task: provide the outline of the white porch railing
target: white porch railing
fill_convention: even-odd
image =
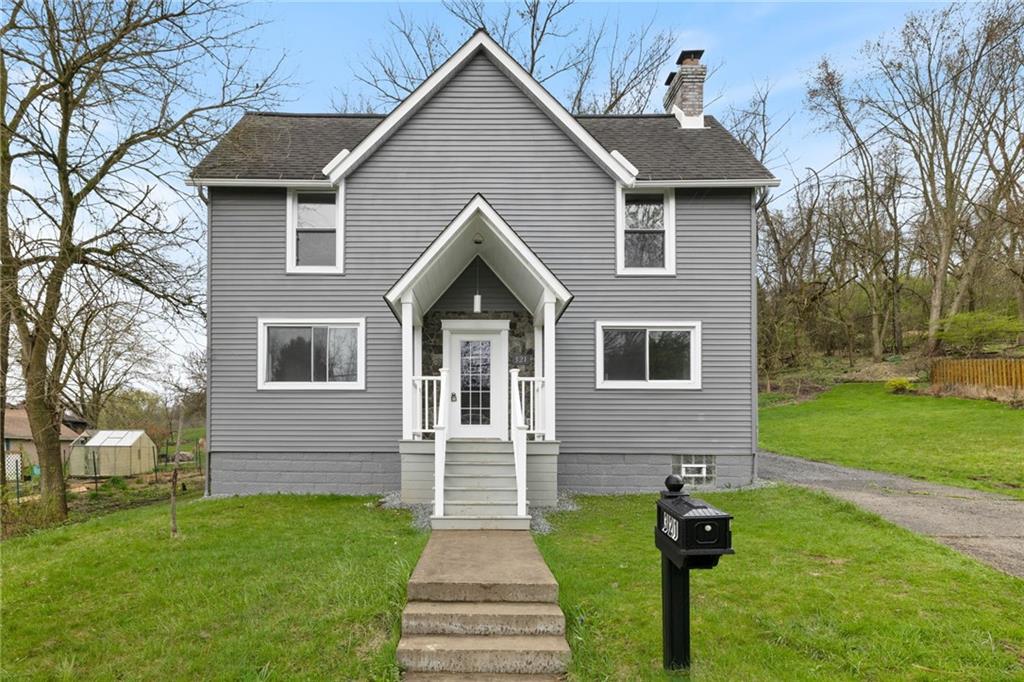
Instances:
[[[449,403],[447,399],[449,388],[448,368],[440,368],[439,373],[438,387],[439,391],[435,396],[436,419],[434,423],[434,515],[439,517],[444,515],[444,491],[447,430]]]
[[[522,397],[525,384],[518,378],[519,370],[514,368],[510,371],[511,401],[511,426],[510,430],[513,447],[516,482],[516,498],[517,516],[526,516],[526,455],[528,426],[524,416]]]
[[[441,389],[441,376],[412,376],[416,409],[415,410],[413,429],[413,438],[420,438],[427,433],[434,433],[436,424],[439,423],[439,407],[441,403],[441,396],[445,394]]]
[[[526,433],[536,438],[543,437],[545,432],[543,403],[544,397],[544,377],[521,377],[512,381],[513,391],[518,393],[520,403],[522,407]]]

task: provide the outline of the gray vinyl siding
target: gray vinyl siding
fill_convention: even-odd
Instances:
[[[381,297],[476,192],[483,195],[576,297],[557,325],[557,433],[563,455],[751,454],[753,419],[750,194],[748,190],[678,191],[677,196],[677,277],[616,277],[615,272],[615,182],[484,56],[477,57],[345,181],[345,275],[285,275],[285,191],[266,189],[211,189],[210,288],[211,383],[210,446],[213,451],[280,453],[396,453],[401,432],[400,327]],[[257,316],[366,317],[366,389],[362,391],[256,391]],[[594,321],[615,319],[701,320],[704,324],[702,391],[596,390]]]

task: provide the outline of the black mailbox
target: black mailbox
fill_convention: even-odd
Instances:
[[[730,524],[732,516],[696,498],[692,498],[682,490],[682,481],[671,476],[666,481],[667,492],[663,492],[657,504],[657,523],[655,531],[656,547],[678,568],[714,568],[723,554],[733,554]]]
[[[683,479],[674,473],[665,479],[666,488],[657,503],[657,516],[655,529],[655,543],[662,555],[663,655],[665,669],[687,668],[690,664],[689,569],[710,569],[717,565],[722,554],[734,554],[731,544],[731,525],[732,516],[683,492]]]

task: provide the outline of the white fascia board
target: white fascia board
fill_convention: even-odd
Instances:
[[[620,152],[616,149],[611,151],[611,156],[614,158],[635,177],[639,172],[637,168]]]
[[[187,178],[184,183],[188,186],[225,187],[276,187],[319,189],[330,189],[335,185],[329,180],[294,179],[257,179],[235,178]]]
[[[535,102],[542,108],[601,165],[619,182],[631,184],[636,176],[612,154],[605,149],[590,133],[513,58],[484,31],[478,30],[440,67],[397,107],[365,138],[347,155],[337,157],[322,170],[334,182],[345,176],[377,149],[386,139],[480,50],[486,51],[512,79],[518,82]]]
[[[636,188],[729,188],[778,187],[782,181],[776,178],[759,178],[755,179],[709,179],[687,180],[637,180],[629,187]]]
[[[416,260],[406,273],[385,293],[385,300],[394,311],[398,304],[430,263],[439,257],[443,257],[444,252],[466,224],[478,213],[489,223],[498,237],[509,251],[513,253],[542,284],[549,291],[561,302],[563,307],[571,300],[572,295],[565,287],[489,204],[484,197],[478,194],[470,201]]]

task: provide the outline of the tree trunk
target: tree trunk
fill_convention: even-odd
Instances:
[[[942,318],[946,272],[949,255],[949,251],[944,247],[932,277],[932,289],[929,302],[929,312],[927,332],[927,354],[932,355],[937,353],[939,345],[940,322]]]
[[[1024,321],[1024,280],[1022,280],[1017,282],[1015,289],[1018,312],[1018,316],[1020,320]],[[1018,344],[1024,345],[1024,333],[1021,333],[1018,337]]]
[[[177,536],[178,532],[176,512],[176,490],[177,486],[179,469],[178,454],[180,450],[181,437],[183,426],[183,417],[184,407],[179,400],[178,413],[178,419],[174,454],[172,454],[173,462],[173,466],[171,478],[171,486],[170,505],[171,523],[170,530],[172,538]]]
[[[881,362],[883,358],[883,327],[880,313],[876,307],[872,309],[871,318],[872,344],[872,360],[876,363]]]
[[[41,501],[47,508],[47,513],[55,520],[64,520],[67,515],[67,504],[63,473],[63,462],[60,447],[60,415],[59,406],[51,404],[43,390],[32,386],[45,385],[45,373],[31,365],[26,373],[26,411],[37,450],[41,473]]]

